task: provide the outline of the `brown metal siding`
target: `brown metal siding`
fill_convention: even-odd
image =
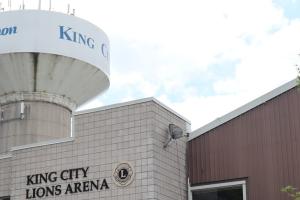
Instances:
[[[276,200],[289,199],[279,191],[284,185],[291,185],[300,188],[300,95],[299,89],[294,88],[263,104],[190,141],[188,147],[188,156],[189,176],[191,185],[197,185],[228,180],[243,179],[247,179],[248,200]]]

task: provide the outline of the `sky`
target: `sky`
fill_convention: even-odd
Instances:
[[[108,36],[110,40],[110,78],[111,84],[109,89],[105,92],[79,108],[79,110],[92,108],[149,97],[154,97],[163,103],[191,121],[193,131],[260,96],[297,77],[296,65],[300,63],[300,0],[171,0],[70,0],[52,0],[52,9],[61,12],[67,12],[67,5],[70,4],[76,16],[88,20],[102,29]],[[25,8],[37,8],[38,0],[25,0]],[[49,0],[42,0],[42,9],[49,9]],[[13,7],[18,8],[23,0],[12,0]],[[0,0],[4,6],[8,0]]]

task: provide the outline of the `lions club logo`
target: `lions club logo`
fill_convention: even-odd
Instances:
[[[122,163],[118,165],[117,166],[113,173],[113,178],[115,182],[118,186],[126,186],[130,184],[133,181],[134,175],[133,169],[129,163]]]

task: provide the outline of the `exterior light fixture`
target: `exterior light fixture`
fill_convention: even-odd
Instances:
[[[163,147],[166,148],[172,140],[176,140],[184,136],[188,136],[188,134],[184,134],[183,131],[183,129],[178,126],[174,124],[169,124],[168,128],[169,138],[167,142],[165,143]]]

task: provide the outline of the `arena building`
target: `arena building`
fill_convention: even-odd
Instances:
[[[216,200],[220,199],[229,200],[265,200],[269,199],[276,200],[285,200],[292,199],[286,194],[280,191],[282,188],[289,185],[296,187],[300,187],[300,149],[299,145],[300,137],[300,125],[299,121],[300,115],[300,93],[297,81],[293,80],[222,117],[193,132],[189,138],[187,158],[188,158],[189,188],[189,200]]]
[[[92,24],[75,16],[40,10],[20,10],[0,13],[0,106],[0,200],[12,199],[16,200],[33,199],[68,199],[72,200],[103,199],[111,200],[116,199],[186,199],[187,194],[186,171],[186,146],[187,138],[183,135],[190,129],[190,122],[155,99],[151,98],[79,112],[74,112],[77,107],[109,87],[109,41],[104,32]]]

